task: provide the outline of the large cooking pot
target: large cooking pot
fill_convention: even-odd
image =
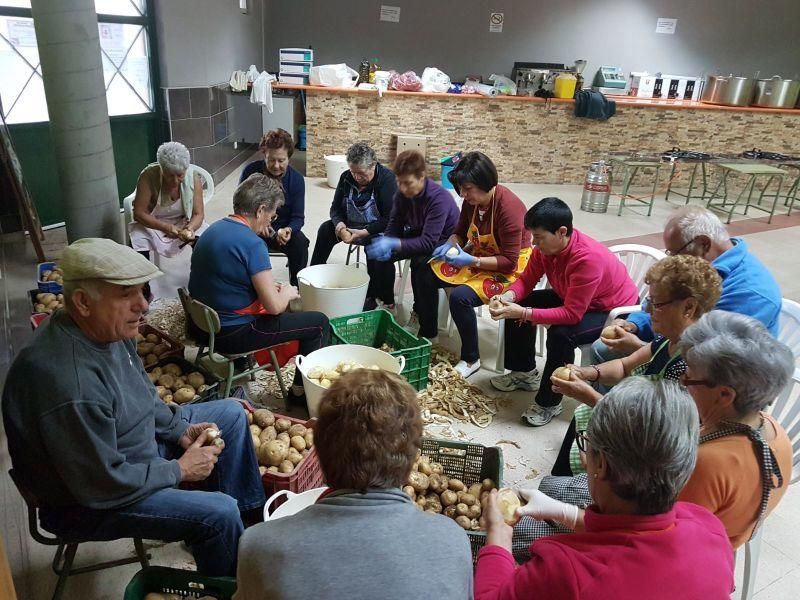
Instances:
[[[769,79],[759,79],[755,85],[755,96],[752,103],[754,106],[776,108],[793,108],[797,102],[800,95],[800,80],[783,79],[777,75]]]
[[[731,106],[748,106],[753,98],[754,84],[754,80],[749,78],[732,76],[734,75],[724,76],[715,75],[707,78],[701,100],[707,103]]]

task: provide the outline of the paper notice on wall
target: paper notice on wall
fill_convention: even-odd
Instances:
[[[661,34],[675,34],[677,23],[677,18],[657,18],[656,33]]]
[[[490,13],[489,26],[489,32],[503,32],[504,14],[505,13],[493,12]]]
[[[399,22],[400,16],[401,7],[397,6],[381,5],[380,14],[380,21],[395,22]]]

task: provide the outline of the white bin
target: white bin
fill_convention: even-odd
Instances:
[[[336,188],[342,173],[348,170],[348,166],[345,155],[327,155],[324,157],[325,161],[327,180],[327,185],[331,188]]]
[[[318,366],[328,369],[335,369],[341,361],[351,361],[366,366],[377,365],[383,370],[398,374],[402,372],[405,366],[405,357],[401,355],[396,357],[378,349],[367,346],[348,344],[324,347],[311,353],[307,356],[299,355],[295,357],[296,368],[301,372],[310,418],[318,416],[319,404],[325,389],[314,381],[307,378],[307,373],[313,368]]]
[[[365,269],[339,264],[324,264],[307,267],[298,273],[299,292],[301,297],[302,311],[320,311],[330,318],[361,312],[365,301],[369,282],[369,276]]]

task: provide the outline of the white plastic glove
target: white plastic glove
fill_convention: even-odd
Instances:
[[[519,494],[523,499],[527,500],[527,504],[517,509],[517,515],[522,516],[530,516],[536,519],[546,521],[555,521],[570,529],[575,528],[579,512],[578,507],[551,498],[537,489],[526,489],[519,490]]]

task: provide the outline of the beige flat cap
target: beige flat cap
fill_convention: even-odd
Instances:
[[[63,281],[90,280],[101,280],[112,284],[124,286],[141,284],[164,274],[143,256],[131,248],[117,243],[112,240],[103,238],[84,238],[74,242],[67,247],[59,264],[63,272]]]

